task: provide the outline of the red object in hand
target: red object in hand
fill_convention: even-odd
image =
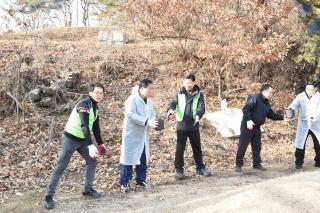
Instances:
[[[99,152],[101,155],[105,154],[107,150],[105,145],[103,144],[102,144],[98,146],[99,150]]]

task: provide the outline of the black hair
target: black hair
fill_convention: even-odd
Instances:
[[[153,81],[149,79],[142,79],[144,80],[140,80],[139,85],[139,89],[142,88],[147,88],[151,83],[152,85]]]
[[[309,81],[308,81],[306,85],[310,85],[315,86],[317,85],[316,81],[311,80]]]
[[[260,87],[260,92],[262,92],[269,89],[269,88],[273,88],[274,87],[270,84],[266,83],[267,84],[262,84],[261,89]]]
[[[105,90],[105,89],[103,85],[99,83],[94,83],[90,85],[89,88],[89,92],[93,92],[94,90],[94,88],[98,87],[103,89],[103,93]]]
[[[185,78],[185,79],[189,79],[193,81],[194,83],[195,79],[195,75],[192,74],[188,74]]]

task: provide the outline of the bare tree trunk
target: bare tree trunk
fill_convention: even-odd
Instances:
[[[313,68],[311,73],[314,73],[312,77],[312,80],[316,79],[320,79],[320,73],[319,62],[317,61],[315,61],[313,65],[312,63],[312,68]]]
[[[87,13],[87,26],[89,27],[90,26],[90,22],[89,11],[89,6],[88,4]]]
[[[68,19],[66,9],[63,11],[64,19],[64,27],[67,27],[68,20],[66,19]]]
[[[255,82],[256,82],[260,81],[261,77],[261,71],[262,73],[263,64],[260,62],[255,63],[257,64],[253,64],[251,76],[251,80]],[[255,31],[252,31],[252,40],[257,44],[262,42],[263,38],[267,37],[265,32],[261,32],[258,30]],[[258,5],[266,7],[267,5],[267,0],[258,0]]]
[[[78,0],[77,0],[76,5],[77,3],[76,9],[77,7],[76,11],[77,10],[76,16],[77,18],[76,25],[78,28],[79,22],[79,4]]]
[[[255,82],[259,82],[261,78],[262,67],[263,67],[261,62],[257,62],[256,64],[253,64],[252,71],[251,80]]]
[[[230,62],[229,60],[226,62],[225,63],[217,73],[218,79],[218,95],[220,102],[226,97],[223,97],[223,90],[222,92],[223,88],[222,89],[223,85],[223,75],[225,71],[225,70],[229,64]]]
[[[65,24],[64,22],[65,27],[71,27],[72,25],[72,12],[71,7],[72,1],[68,1],[70,2],[65,2],[64,9],[64,14]]]
[[[73,12],[69,11],[69,19],[68,26],[71,27],[72,25],[72,13]]]
[[[83,17],[82,21],[85,27],[86,26],[88,25],[89,7],[89,3],[90,4],[89,0],[81,0],[81,4],[83,11]]]

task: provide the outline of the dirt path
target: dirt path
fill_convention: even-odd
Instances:
[[[314,198],[318,196],[320,189],[320,185],[318,181],[320,177],[320,172],[313,167],[311,161],[306,163],[307,167],[300,173],[296,174],[292,166],[276,165],[269,166],[268,171],[264,172],[257,171],[247,167],[241,175],[230,170],[217,172],[212,177],[206,178],[197,176],[193,174],[188,174],[188,179],[174,184],[164,185],[156,185],[147,191],[133,191],[126,195],[121,194],[117,188],[107,192],[104,192],[104,196],[98,200],[94,200],[83,197],[79,191],[71,194],[67,193],[58,193],[55,198],[56,204],[55,208],[51,212],[135,212],[195,212],[193,213],[203,212],[243,212],[315,212],[320,206],[318,202],[313,203]],[[24,195],[16,196],[1,207],[0,212],[46,212],[43,206],[43,195],[38,193],[32,193]]]

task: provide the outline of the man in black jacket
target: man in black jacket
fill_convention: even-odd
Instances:
[[[67,167],[74,152],[78,151],[81,156],[86,160],[86,177],[83,195],[89,196],[91,197],[98,198],[102,195],[93,189],[93,184],[97,162],[96,158],[99,154],[103,154],[106,152],[106,148],[102,140],[100,131],[98,110],[99,112],[98,103],[103,100],[104,92],[104,88],[101,84],[97,83],[90,86],[89,96],[84,98],[78,102],[72,111],[64,130],[64,134],[61,140],[61,147],[57,164],[52,174],[46,191],[45,202],[45,208],[49,209],[53,209],[53,196],[60,178],[63,172]],[[98,144],[98,150],[92,142],[91,134],[92,132]]]
[[[199,127],[199,121],[205,113],[205,108],[204,97],[199,88],[195,83],[195,77],[192,73],[184,79],[184,86],[173,98],[168,107],[168,119],[170,120],[174,119],[174,110],[176,111],[177,127],[177,142],[175,158],[176,178],[179,180],[185,178],[184,171],[184,153],[187,139],[189,138],[193,151],[193,155],[196,165],[197,174],[206,176],[210,176],[211,174],[206,168],[203,162],[201,146]]]
[[[241,123],[240,132],[240,138],[236,158],[236,163],[235,172],[241,172],[241,168],[244,163],[243,159],[247,148],[249,143],[251,143],[252,150],[253,164],[253,169],[266,170],[261,164],[261,158],[260,154],[261,150],[261,127],[265,122],[266,118],[269,118],[273,120],[282,120],[285,118],[281,115],[276,113],[271,109],[271,105],[269,100],[272,96],[273,92],[273,87],[269,84],[264,84],[261,88],[259,93],[249,97],[243,109],[243,118]]]

